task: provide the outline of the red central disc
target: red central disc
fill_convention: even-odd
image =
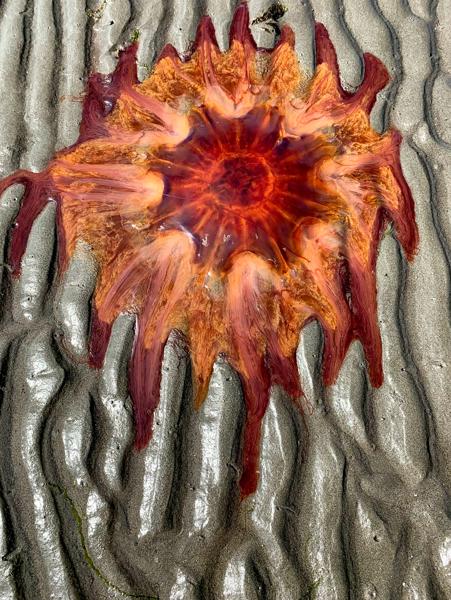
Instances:
[[[266,162],[262,157],[248,154],[238,154],[224,157],[214,168],[210,179],[209,188],[220,202],[227,205],[241,207],[254,207],[264,201],[273,190],[273,175]]]

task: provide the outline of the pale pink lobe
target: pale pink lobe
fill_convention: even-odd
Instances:
[[[120,238],[112,228],[112,224],[116,224],[117,228],[128,232],[131,239],[142,240],[142,232],[161,200],[163,191],[163,182],[161,176],[150,172],[145,166],[120,164],[76,164],[62,160],[56,162],[51,176],[54,185],[58,187],[60,195],[61,225],[60,232],[65,234],[65,244],[61,251],[62,266],[73,251],[77,240],[81,239],[90,244],[93,236],[98,237],[98,227],[103,228],[104,236],[101,244],[93,250],[98,252],[108,246],[113,255],[119,251]]]
[[[96,368],[102,367],[110,336],[113,321],[121,311],[134,310],[133,299],[148,279],[149,271],[152,267],[152,258],[153,252],[151,243],[143,248],[136,249],[132,255],[128,254],[124,257],[120,256],[116,259],[120,266],[116,268],[116,277],[107,283],[108,287],[105,291],[99,290],[97,296],[98,307],[94,310],[91,328],[89,357],[91,365]]]
[[[296,242],[299,253],[303,260],[305,277],[313,282],[321,301],[321,306],[314,315],[321,323],[324,336],[323,359],[323,378],[326,385],[334,383],[345,356],[351,340],[351,315],[349,306],[344,295],[344,290],[347,285],[348,272],[346,264],[341,256],[343,244],[342,231],[338,225],[312,218],[309,224],[305,223],[298,231]],[[331,270],[332,260],[335,264]]]
[[[287,392],[298,398],[301,392],[295,356],[284,356],[275,332],[278,325],[278,317],[274,310],[279,286],[277,275],[266,261],[250,253],[245,253],[236,257],[227,279],[226,304],[227,320],[230,324],[231,341],[236,351],[236,357],[232,362],[242,378],[247,413],[243,446],[243,470],[240,485],[242,495],[246,495],[255,489],[257,479],[261,421],[265,413],[269,400],[271,384],[280,384]]]
[[[153,413],[158,403],[160,394],[161,368],[164,347],[171,329],[177,326],[177,317],[182,308],[182,302],[193,275],[194,244],[187,235],[180,232],[172,231],[156,240],[151,246],[153,253],[153,264],[148,284],[144,306],[137,320],[134,346],[129,369],[129,389],[133,400],[135,424],[135,448],[140,449],[146,446],[151,436],[152,431]]]
[[[229,276],[226,308],[230,325],[230,333],[239,361],[234,365],[241,376],[246,406],[246,418],[242,454],[243,458],[242,473],[240,483],[241,493],[244,497],[256,489],[257,482],[258,460],[260,440],[261,422],[268,404],[271,384],[270,375],[265,363],[264,332],[266,313],[258,279],[258,270],[260,259],[246,256],[236,263]],[[251,264],[254,259],[256,264]]]

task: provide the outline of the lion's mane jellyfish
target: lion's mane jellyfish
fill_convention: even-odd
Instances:
[[[394,128],[381,135],[370,127],[369,114],[379,91],[388,83],[387,70],[375,56],[364,54],[364,79],[355,94],[341,88],[335,51],[324,26],[316,24],[316,70],[310,79],[303,74],[294,50],[294,33],[285,25],[274,49],[258,49],[250,33],[247,4],[237,7],[230,29],[230,46],[225,53],[219,49],[210,17],[202,18],[190,53],[181,57],[172,45],[165,46],[149,77],[140,83],[137,77],[136,42],[121,51],[117,67],[111,75],[94,74],[89,77],[78,141],[55,155],[46,170],[38,174],[21,170],[1,181],[0,192],[17,181],[27,187],[11,240],[9,263],[17,277],[32,223],[50,197],[56,201],[60,274],[64,271],[79,239],[89,243],[100,267],[92,305],[90,360],[94,367],[101,368],[114,319],[122,312],[137,313],[134,347],[129,366],[129,390],[133,400],[136,449],[145,447],[152,433],[152,417],[159,398],[163,349],[172,329],[186,337],[191,353],[195,401],[198,406],[205,398],[215,357],[224,355],[241,377],[247,412],[243,443],[242,496],[256,489],[260,427],[273,383],[282,386],[294,399],[302,394],[295,356],[300,330],[309,320],[318,319],[323,331],[323,383],[333,384],[351,342],[356,339],[363,344],[372,386],[382,385],[381,339],[376,316],[375,264],[380,236],[390,220],[408,259],[413,258],[418,240],[411,194],[401,171],[399,153],[401,136]]]

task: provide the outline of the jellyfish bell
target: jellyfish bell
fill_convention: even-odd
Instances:
[[[275,49],[258,49],[250,33],[247,3],[240,3],[231,23],[229,49],[222,53],[217,44],[211,19],[202,18],[191,52],[182,58],[172,46],[166,46],[148,77],[140,83],[137,77],[137,41],[120,51],[117,67],[111,75],[90,75],[77,143],[56,153],[42,174],[20,170],[0,181],[0,192],[13,183],[24,183],[26,190],[11,239],[9,262],[17,278],[32,223],[51,196],[56,200],[60,274],[64,271],[79,239],[89,243],[100,267],[92,304],[90,362],[95,369],[102,366],[113,322],[122,311],[137,313],[135,340],[129,367],[129,389],[133,401],[137,450],[145,447],[151,437],[153,414],[159,399],[163,348],[172,330],[185,336],[191,353],[195,402],[198,407],[205,398],[214,361],[225,356],[241,377],[247,414],[243,443],[242,496],[256,490],[260,427],[273,385],[280,385],[295,399],[303,394],[295,358],[300,330],[312,319],[317,319],[323,328],[323,376],[326,386],[334,383],[351,341],[360,339],[367,359],[370,381],[375,386],[382,384],[382,349],[376,311],[375,261],[382,230],[390,220],[408,259],[413,258],[418,242],[413,203],[399,160],[400,134],[392,128],[381,135],[372,129],[368,117],[378,92],[387,84],[387,72],[378,58],[365,54],[365,76],[359,89],[352,94],[341,88],[335,51],[324,26],[316,24],[317,69],[309,81],[301,71],[294,48],[294,33],[285,25]]]

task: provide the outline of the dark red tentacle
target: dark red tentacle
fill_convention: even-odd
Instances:
[[[196,36],[193,46],[193,52],[204,43],[208,43],[219,48],[213,23],[209,16],[203,16],[200,21],[197,29]]]
[[[181,59],[179,54],[175,47],[171,44],[170,45],[169,43],[165,45],[160,53],[157,58],[156,63],[158,63],[162,60],[166,58],[169,58],[176,62],[180,61]]]
[[[359,88],[351,98],[352,103],[357,105],[362,109],[369,114],[375,103],[377,95],[387,84],[390,78],[387,70],[383,63],[375,56],[369,53],[364,53],[364,78]]]
[[[295,46],[295,33],[289,25],[282,25],[280,36],[274,48],[274,50],[280,46],[284,44],[288,44],[293,50]]]
[[[330,69],[333,73],[339,82],[339,72],[338,61],[334,45],[331,40],[327,28],[321,23],[315,23],[315,49],[316,65],[327,64]]]
[[[120,51],[118,62],[114,71],[111,75],[95,73],[88,78],[87,93],[83,104],[82,117],[80,128],[80,134],[75,146],[85,141],[108,135],[105,119],[111,113],[120,94],[121,90],[138,83],[136,56],[139,42],[135,42]]]
[[[108,323],[100,319],[97,309],[94,306],[92,309],[90,339],[89,354],[89,363],[91,367],[98,369],[102,368],[105,356],[110,338],[112,329],[112,323]]]
[[[244,45],[249,45],[256,48],[256,44],[251,32],[249,24],[249,10],[246,2],[244,2],[239,5],[234,14],[230,28],[229,37],[229,42],[232,46],[233,41],[237,41]]]
[[[390,166],[400,190],[400,196],[399,201],[400,205],[398,209],[389,211],[390,216],[393,221],[397,237],[404,250],[406,256],[409,261],[413,259],[417,251],[419,242],[419,235],[418,228],[415,217],[415,211],[414,200],[409,186],[404,176],[401,165],[400,156],[400,146],[402,142],[402,135],[395,129],[392,134],[393,140],[393,147],[390,159]]]
[[[242,377],[244,395],[246,406],[246,419],[244,429],[242,460],[243,468],[239,484],[240,485],[241,497],[245,497],[255,492],[258,482],[258,468],[261,433],[261,423],[269,403],[271,382],[268,369],[267,369],[262,358],[255,357],[253,373],[248,377]]]

